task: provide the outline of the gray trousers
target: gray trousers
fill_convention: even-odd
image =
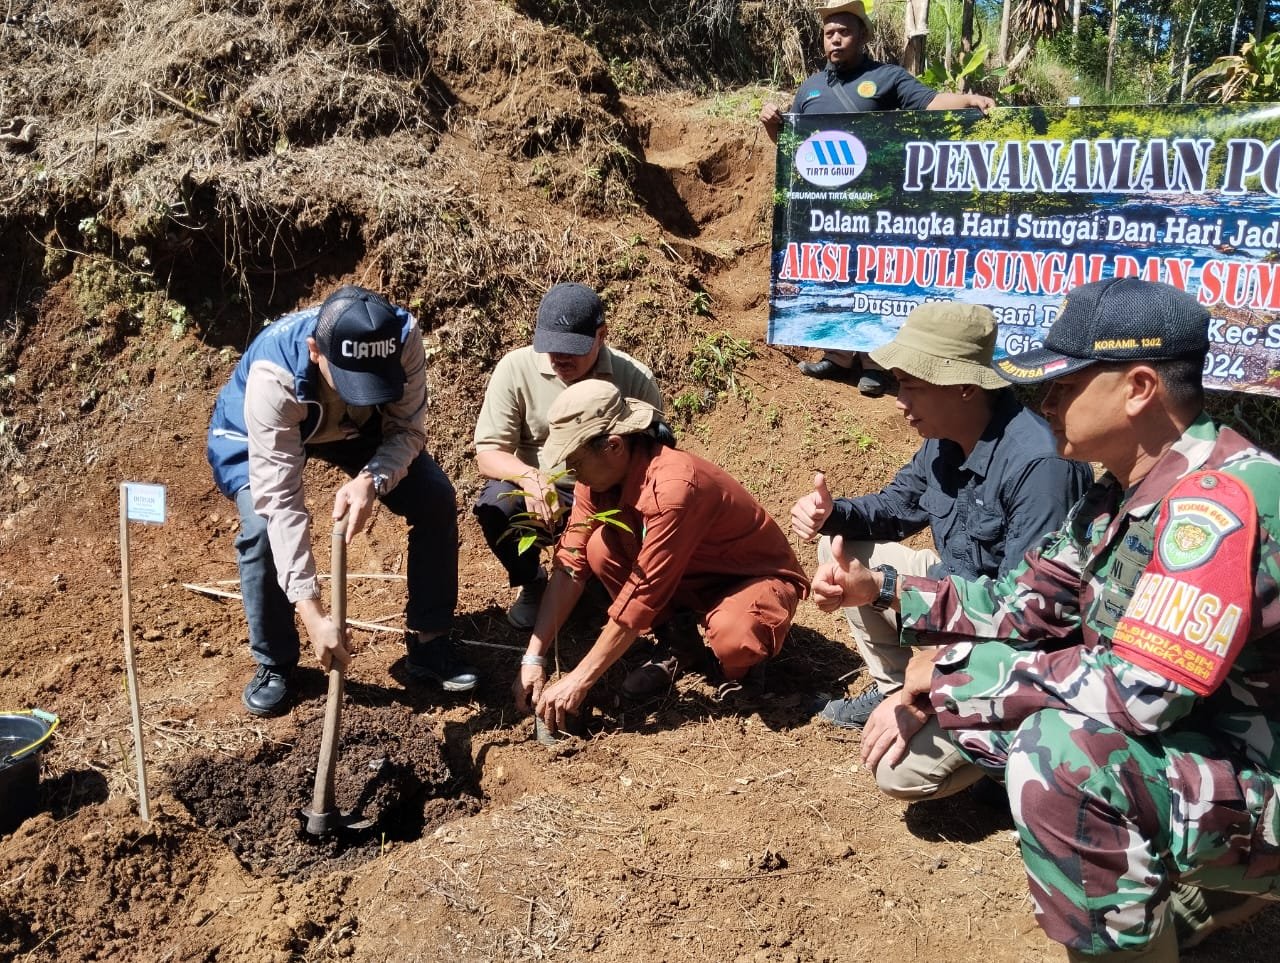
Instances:
[[[900,799],[941,798],[961,791],[982,778],[982,771],[963,757],[932,714],[927,723],[911,740],[905,758],[892,768],[882,759],[875,772],[877,784],[886,794]],[[893,610],[877,611],[869,606],[843,609],[859,652],[874,683],[886,697],[897,692],[904,684],[906,668],[915,649],[901,645],[897,616]],[[844,545],[845,555],[870,568],[884,564],[892,566],[900,575],[927,576],[929,568],[940,560],[933,550],[912,549],[897,542],[846,541]],[[829,538],[824,536],[818,542],[819,564],[832,561]]]

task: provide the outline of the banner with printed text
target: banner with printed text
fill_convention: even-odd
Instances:
[[[1208,387],[1280,395],[1280,105],[1247,104],[1222,107],[1000,108],[983,118],[977,111],[789,115],[779,139],[768,332],[769,343],[865,351],[889,342],[912,307],[929,300],[955,300],[989,305],[1000,322],[996,358],[1038,347],[1071,287],[1120,275],[1170,283],[1196,296],[1212,314],[1205,383]]]

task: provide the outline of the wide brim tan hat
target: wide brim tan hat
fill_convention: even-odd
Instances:
[[[814,10],[823,22],[835,15],[846,13],[856,16],[862,23],[867,32],[871,32],[871,23],[869,17],[869,5],[860,0],[827,0],[817,4]]]
[[[569,386],[554,402],[548,412],[549,433],[543,449],[543,464],[559,465],[594,437],[610,434],[624,435],[646,431],[659,415],[652,405],[638,399],[624,397],[612,383],[596,379],[588,379]]]
[[[1003,388],[1007,385],[992,367],[996,330],[995,317],[986,306],[956,302],[930,302],[914,308],[892,341],[870,352],[871,359],[886,369],[897,369],[913,377],[934,385],[975,385],[989,389]]]

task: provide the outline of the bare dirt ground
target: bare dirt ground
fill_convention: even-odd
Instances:
[[[236,344],[194,328],[140,334],[123,323],[87,378],[85,341],[109,322],[86,319],[82,275],[54,273],[11,351],[5,425],[19,436],[1,482],[0,706],[58,712],[63,725],[45,754],[38,813],[0,841],[0,959],[40,961],[597,960],[769,961],[1056,960],[1063,956],[1035,926],[1009,815],[966,796],[911,806],[882,797],[856,761],[859,739],[811,721],[814,696],[866,684],[842,624],[805,602],[786,650],[734,703],[720,706],[696,674],[653,705],[623,705],[609,695],[619,669],[599,685],[588,738],[546,749],[512,710],[509,688],[523,639],[503,618],[512,596],[466,507],[478,484],[466,447],[492,358],[526,338],[535,289],[498,311],[427,315],[444,297],[423,280],[418,289],[434,360],[430,443],[460,489],[462,595],[455,629],[484,673],[478,690],[461,700],[407,683],[397,633],[357,631],[360,650],[350,677],[338,803],[363,806],[378,819],[373,831],[318,844],[302,837],[297,811],[308,802],[326,683],[318,668],[303,670],[299,706],[284,719],[252,720],[241,711],[240,690],[252,670],[239,603],[184,589],[184,582],[233,588],[235,511],[212,487],[202,450],[212,398],[235,362]],[[781,520],[820,468],[838,493],[879,487],[916,446],[888,399],[864,400],[848,385],[804,381],[793,369],[802,352],[765,345],[772,148],[754,127],[751,97],[631,96],[611,106],[635,135],[637,206],[586,214],[528,163],[478,148],[487,125],[517,110],[499,87],[474,86],[457,106],[470,120],[443,137],[489,218],[542,239],[587,234],[616,260],[583,272],[608,289],[614,338],[657,369],[669,397],[712,390],[690,373],[694,345],[711,332],[748,340],[754,351],[710,410],[681,419],[681,444],[726,466]],[[164,482],[170,503],[166,525],[131,527],[132,604],[153,822],[139,821],[122,653],[118,483]],[[399,521],[383,511],[351,548],[350,618],[397,624],[404,584],[391,578],[405,562]],[[323,255],[306,283],[281,280],[282,308],[321,295],[341,280],[396,282],[382,253],[354,244]],[[1280,913],[1273,911],[1188,956],[1199,961],[1273,960]],[[586,611],[566,628],[561,647],[570,660],[589,646],[600,616]],[[316,466],[309,479],[312,510],[325,520],[336,476]],[[545,57],[581,55],[557,34]],[[578,94],[543,95],[567,117]],[[315,539],[323,568],[328,555],[322,520]],[[673,296],[670,277],[689,285]]]

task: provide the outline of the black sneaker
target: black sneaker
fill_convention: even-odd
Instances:
[[[290,685],[293,666],[277,666],[259,665],[253,677],[243,691],[242,702],[247,711],[254,716],[265,717],[278,716],[287,711],[292,700]]]
[[[798,363],[797,367],[802,374],[808,377],[827,380],[850,380],[856,373],[855,369],[841,365],[827,358],[823,358],[815,362],[806,361]]]
[[[891,373],[878,369],[864,368],[857,383],[858,390],[863,396],[874,398],[882,396],[895,387],[896,382]]]
[[[543,577],[527,585],[521,587],[517,599],[509,609],[507,615],[509,623],[515,628],[522,630],[530,630],[534,627],[542,598],[545,592],[548,582],[547,578]]]
[[[677,655],[670,653],[662,657],[655,656],[627,674],[624,679],[621,686],[623,693],[631,699],[642,700],[665,694],[672,686],[684,667]]]
[[[652,630],[655,640],[650,656],[644,663],[627,674],[621,686],[624,695],[635,700],[649,699],[667,693],[681,674],[702,664],[707,652],[698,630],[696,617],[689,613],[682,612]]]
[[[459,643],[446,636],[439,636],[428,641],[421,640],[416,633],[407,633],[406,638],[407,651],[406,669],[409,676],[416,681],[430,681],[438,683],[445,691],[464,692],[474,689],[478,680],[475,669],[464,660]]]
[[[842,699],[829,701],[819,713],[819,718],[836,727],[848,729],[862,729],[873,711],[885,698],[878,688],[874,685],[853,699]]]

